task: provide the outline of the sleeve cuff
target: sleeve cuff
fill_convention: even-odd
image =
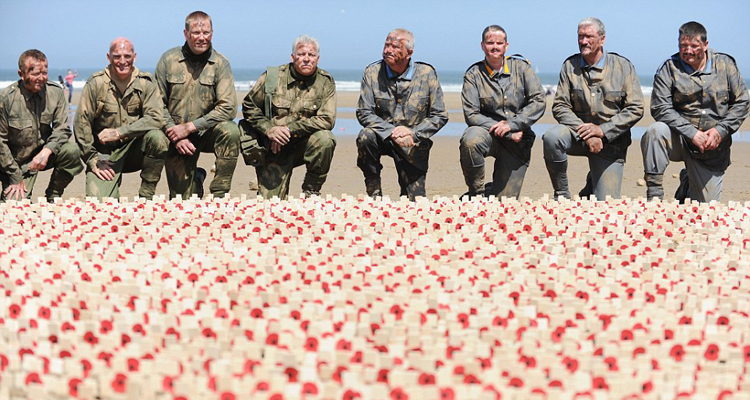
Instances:
[[[198,131],[198,135],[201,136],[206,129],[208,124],[205,118],[202,117],[192,121],[194,125]]]

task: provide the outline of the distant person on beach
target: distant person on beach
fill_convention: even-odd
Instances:
[[[293,168],[305,164],[307,171],[301,188],[306,196],[319,195],[330,168],[336,144],[332,131],[336,117],[336,89],[333,76],[318,67],[319,55],[319,44],[315,38],[303,35],[295,39],[292,47],[291,62],[268,70],[262,74],[244,100],[242,106],[244,120],[240,122],[241,132],[258,141],[258,147],[262,149],[261,159],[256,167],[259,189],[258,193],[265,198],[278,197],[286,200],[289,190],[289,184]]]
[[[77,145],[70,140],[72,135],[69,124],[67,104],[62,86],[48,81],[48,65],[46,56],[40,50],[32,49],[22,52],[18,62],[20,80],[11,84],[0,92],[0,180],[2,184],[0,199],[30,199],[38,172],[54,167],[45,195],[48,200],[61,196],[74,177],[83,170]]]
[[[737,131],[748,115],[748,90],[734,59],[729,55],[717,52],[708,47],[707,30],[700,23],[691,21],[680,26],[678,38],[679,50],[661,65],[655,75],[650,107],[653,118],[657,121],[649,126],[641,142],[648,199],[657,198],[663,199],[663,175],[670,161],[683,161],[685,166],[680,175],[680,184],[674,197],[681,201],[688,197],[703,202],[720,199],[725,171],[730,164],[730,149],[732,142],[732,134]]]
[[[579,22],[577,32],[580,52],[565,60],[561,69],[558,86],[553,102],[552,110],[554,117],[559,123],[546,131],[543,136],[544,158],[554,191],[555,198],[570,198],[567,174],[568,155],[587,157],[590,169],[584,189],[578,194],[584,198],[594,194],[599,201],[609,196],[620,199],[624,165],[628,146],[632,143],[630,129],[642,118],[644,110],[642,90],[634,67],[630,61],[615,53],[603,50],[606,38],[604,25],[598,18],[587,18]]]
[[[82,153],[82,159],[87,166],[86,179],[86,195],[99,198],[120,196],[119,189],[122,179],[122,173],[140,171],[141,183],[137,196],[152,199],[161,176],[169,141],[161,130],[164,123],[161,95],[152,75],[135,67],[136,55],[133,44],[127,38],[118,38],[111,42],[107,56],[109,63],[108,67],[92,75],[84,87],[75,118],[75,136]]]
[[[388,155],[394,159],[402,196],[406,194],[412,201],[418,196],[426,196],[425,180],[428,167],[429,154],[432,144],[430,137],[437,133],[449,120],[443,100],[443,93],[435,69],[427,63],[412,61],[414,42],[413,34],[405,29],[395,29],[387,35],[382,55],[383,59],[366,66],[362,80],[356,116],[363,128],[356,141],[358,149],[357,165],[363,172],[367,195],[372,196],[382,196],[381,179],[380,173],[383,167],[380,161],[382,155]]]
[[[183,46],[171,49],[164,53],[157,64],[155,75],[163,97],[166,121],[165,132],[171,142],[167,156],[166,171],[171,199],[180,194],[184,200],[194,194],[203,197],[203,182],[207,172],[196,165],[201,152],[215,153],[215,175],[210,186],[210,193],[217,197],[223,197],[230,191],[232,179],[239,154],[239,129],[234,120],[237,113],[237,97],[230,63],[222,54],[212,48],[213,27],[210,16],[200,10],[187,15],[184,32],[185,42]]]
[[[73,82],[74,80],[78,75],[77,71],[75,72],[74,72],[70,69],[69,68],[65,77],[65,82],[68,89],[68,103],[72,103],[73,86]]]
[[[483,30],[481,45],[485,58],[471,66],[465,73],[461,97],[465,119],[468,126],[460,141],[460,161],[469,196],[482,196],[487,195],[519,197],[536,135],[530,127],[542,117],[546,106],[545,92],[537,76],[526,59],[519,55],[505,56],[508,45],[506,30],[497,25],[491,25]],[[488,155],[495,158],[492,183],[485,190],[485,159]]]

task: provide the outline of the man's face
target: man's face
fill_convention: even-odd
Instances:
[[[296,51],[290,56],[295,70],[300,74],[304,76],[309,76],[315,73],[319,59],[319,55],[312,44],[304,43],[298,45]]]
[[[203,19],[197,19],[192,22],[189,30],[184,30],[185,38],[191,51],[195,54],[199,55],[207,51],[211,44],[212,36],[213,32],[211,23],[207,20]]]
[[[37,93],[43,89],[48,78],[48,66],[47,61],[40,61],[29,57],[25,61],[24,68],[18,71],[20,77],[23,83],[24,88],[32,93]]]
[[[136,54],[132,46],[127,42],[118,42],[113,49],[110,49],[110,53],[108,53],[107,57],[110,64],[110,72],[115,75],[115,77],[121,80],[125,80],[128,79],[133,71],[133,66],[136,59]]]
[[[681,36],[679,39],[679,53],[682,60],[696,70],[700,69],[704,64],[706,57],[706,51],[708,47],[708,41],[703,42],[697,37],[691,37]]]
[[[407,50],[405,43],[405,39],[396,34],[391,34],[386,39],[383,51],[383,58],[389,67],[393,68],[408,62],[414,50]]]
[[[606,37],[605,35],[600,36],[595,26],[593,25],[585,25],[578,28],[578,43],[580,52],[584,58],[595,55],[602,51]]]
[[[508,47],[508,43],[506,40],[506,35],[502,32],[489,32],[485,37],[481,44],[482,49],[486,55],[486,59],[491,62],[498,62],[504,59]]]

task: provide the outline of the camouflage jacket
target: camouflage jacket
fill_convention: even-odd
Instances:
[[[291,64],[279,65],[278,80],[272,99],[271,121],[267,119],[265,113],[265,93],[266,73],[263,73],[243,101],[242,106],[243,115],[253,129],[264,134],[274,126],[287,126],[293,138],[305,137],[319,130],[333,130],[336,117],[336,91],[334,79],[330,74],[319,68],[309,77],[300,76]]]
[[[61,146],[67,142],[71,135],[68,114],[68,109],[64,91],[57,83],[47,82],[46,87],[37,94],[30,94],[18,81],[8,86],[0,92],[0,171],[8,176],[10,184],[16,184],[21,183],[24,167],[41,148],[46,147],[50,149],[53,154],[57,154]]]
[[[748,114],[749,97],[747,88],[734,60],[731,56],[708,49],[706,68],[702,71],[695,71],[681,60],[679,53],[674,54],[660,66],[654,78],[650,109],[655,120],[665,123],[674,131],[678,132],[688,140],[684,140],[695,158],[713,161],[703,161],[713,170],[725,170],[731,160],[729,150],[732,140],[731,135],[738,130]],[[715,127],[722,137],[722,141],[717,149],[701,153],[690,141],[699,130],[704,131]]]
[[[92,167],[99,161],[99,153],[107,154],[131,140],[145,134],[150,130],[162,128],[164,124],[163,115],[163,106],[158,88],[151,74],[134,68],[131,81],[124,93],[120,93],[110,76],[109,67],[90,76],[84,87],[76,114],[74,128],[76,140],[81,150],[82,159],[87,166]],[[98,140],[98,134],[105,128],[117,128],[122,139],[118,142],[103,144]]]
[[[399,76],[389,77],[387,65],[383,60],[371,64],[364,70],[356,115],[359,122],[363,127],[371,129],[383,139],[388,138],[395,126],[406,126],[413,131],[416,144],[421,139],[427,139],[439,131],[448,122],[448,114],[445,108],[442,90],[436,72],[431,65],[420,62],[412,62],[408,70]]]
[[[164,53],[158,62],[155,74],[165,107],[166,128],[183,123],[192,122],[198,130],[198,134],[202,135],[205,131],[214,127],[221,122],[234,120],[237,113],[237,98],[233,75],[229,61],[220,53],[212,49],[212,53],[205,63],[197,65],[187,60],[180,47],[176,47]]]
[[[632,142],[630,129],[642,118],[644,111],[642,90],[635,69],[630,61],[616,53],[606,52],[598,65],[586,66],[585,62],[580,54],[573,55],[564,61],[560,74],[558,87],[552,106],[553,115],[558,122],[574,130],[583,123],[592,123],[600,126],[604,134],[602,150],[599,154],[606,158],[624,161],[628,147]]]

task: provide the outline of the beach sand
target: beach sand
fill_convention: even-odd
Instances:
[[[433,138],[434,143],[430,157],[430,166],[426,183],[428,197],[461,195],[467,190],[460,167],[457,136],[441,136],[439,131]],[[363,175],[356,165],[357,152],[355,141],[356,135],[337,135],[337,145],[329,177],[321,194],[337,197],[343,194],[355,195],[364,193]],[[735,142],[732,147],[732,164],[725,175],[722,201],[750,201],[750,144],[746,142]],[[540,137],[544,132],[537,131],[537,140],[533,148],[531,163],[526,175],[521,195],[535,200],[552,193],[552,188],[544,163]],[[645,196],[645,187],[638,187],[636,181],[644,176],[639,140],[635,139],[628,152],[623,181],[622,195],[629,197]],[[240,157],[233,181],[231,195],[235,197],[245,194],[254,196],[256,192],[249,189],[250,182],[256,181],[254,168],[244,165]],[[569,177],[571,193],[575,195],[583,186],[588,167],[585,157],[569,157]],[[388,156],[381,159],[384,166],[382,177],[384,195],[397,198],[400,192],[393,162]],[[346,110],[337,114],[338,119],[355,119],[354,112],[348,111],[356,108],[358,92],[338,92],[338,107]],[[665,175],[664,185],[667,199],[671,198],[678,185],[677,175],[682,167],[683,163],[671,163]],[[459,93],[445,93],[446,108],[450,111],[450,122],[463,123]],[[123,174],[121,195],[130,198],[136,195],[140,184],[139,173]],[[64,198],[85,198],[85,175],[80,173],[66,190]],[[299,196],[305,167],[298,167],[293,173],[289,195]],[[35,184],[34,196],[43,196],[50,174],[44,171]],[[538,123],[555,124],[550,108],[553,98],[547,97],[547,111]],[[212,154],[206,153],[200,156],[199,165],[210,171],[214,158]],[[164,173],[157,189],[157,194],[169,194]],[[489,158],[486,165],[487,182],[491,179],[494,159]],[[654,122],[647,110],[646,115],[637,125],[645,127]],[[741,130],[750,132],[750,121],[745,121]],[[209,173],[206,184],[206,191],[213,174]],[[74,105],[78,102],[78,91],[74,96]],[[239,93],[240,101],[246,93]]]

